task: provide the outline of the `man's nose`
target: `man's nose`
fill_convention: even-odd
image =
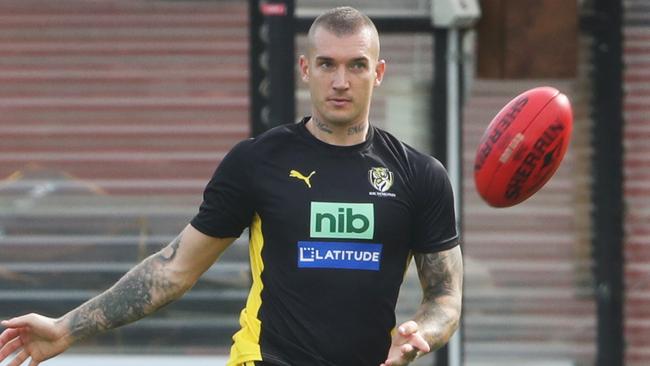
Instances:
[[[347,71],[344,66],[342,66],[337,69],[334,75],[333,83],[332,85],[334,89],[347,89],[349,86],[349,82],[347,76]]]

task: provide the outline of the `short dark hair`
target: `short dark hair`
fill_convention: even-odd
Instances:
[[[342,36],[351,34],[359,30],[360,27],[369,27],[374,33],[378,33],[374,24],[370,18],[358,10],[348,6],[343,6],[331,9],[320,15],[313,22],[309,30],[309,37],[312,38],[315,31],[318,27],[322,27],[338,36]]]

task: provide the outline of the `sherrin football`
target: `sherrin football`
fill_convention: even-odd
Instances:
[[[474,168],[475,185],[480,196],[490,205],[496,207],[507,207],[515,205],[527,199],[540,189],[553,175],[559,166],[567,150],[572,130],[573,119],[571,106],[567,97],[556,89],[551,87],[539,87],[524,92],[513,99],[496,115],[487,128],[480,141],[476,154]]]

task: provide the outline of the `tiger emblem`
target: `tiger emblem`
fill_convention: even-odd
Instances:
[[[393,173],[389,169],[382,167],[374,167],[369,170],[369,180],[371,184],[377,191],[381,192],[385,192],[389,190],[393,184]]]

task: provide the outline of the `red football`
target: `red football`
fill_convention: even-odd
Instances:
[[[567,97],[556,89],[551,87],[538,87],[522,93],[507,104],[492,120],[481,139],[477,150],[474,167],[474,177],[476,188],[480,195],[489,205],[497,207],[509,207],[524,201],[536,192],[550,179],[561,163],[569,144],[573,120],[571,106]]]

